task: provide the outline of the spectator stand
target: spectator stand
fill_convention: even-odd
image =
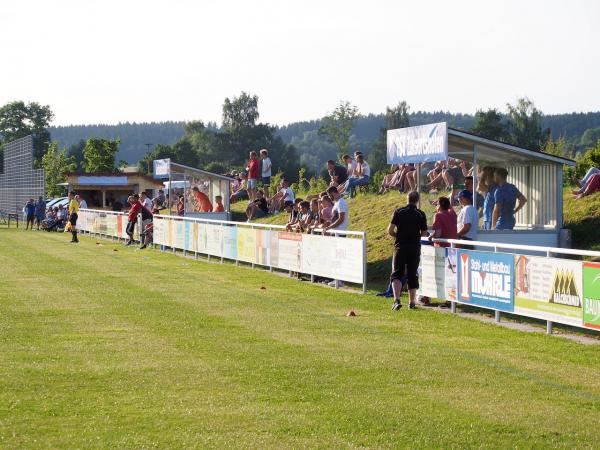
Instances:
[[[481,137],[464,131],[448,128],[446,122],[434,124],[391,130],[387,132],[387,160],[389,164],[417,163],[418,186],[421,192],[426,192],[425,183],[420,174],[420,164],[453,158],[468,162],[473,165],[474,190],[477,191],[478,174],[484,166],[501,167],[508,169],[507,182],[515,185],[528,200],[526,204],[516,216],[516,224],[513,230],[484,230],[480,227],[478,240],[488,242],[526,244],[553,247],[563,247],[568,245],[568,239],[563,227],[562,199],[563,175],[563,165],[574,166],[575,161]],[[476,195],[473,204],[478,208],[483,205],[478,205]]]
[[[203,170],[182,165],[173,162],[169,159],[154,160],[154,178],[163,181],[165,193],[169,195],[168,215],[178,216],[177,204],[176,200],[179,196],[183,196],[184,204],[184,216],[220,220],[231,220],[230,203],[230,184],[232,180],[228,177]],[[198,200],[197,192],[204,194],[214,206],[216,196],[221,196],[225,212],[202,212],[202,206]]]

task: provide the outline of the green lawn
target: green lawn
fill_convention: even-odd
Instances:
[[[600,417],[600,349],[551,336],[519,332],[428,310],[390,312],[388,301],[307,284],[259,270],[190,260],[152,250],[140,251],[84,236],[78,246],[69,245],[65,234],[0,229],[0,448],[159,448],[187,447],[238,448],[535,447],[590,448],[597,446]],[[351,307],[359,317],[344,317]]]

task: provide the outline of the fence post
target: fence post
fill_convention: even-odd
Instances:
[[[553,332],[553,322],[551,321],[547,321],[546,324],[546,333],[548,334],[552,334]]]
[[[500,323],[501,319],[501,315],[500,311],[496,310],[495,313],[495,321],[496,323]]]
[[[367,294],[367,262],[368,264],[367,257],[367,236],[366,232],[364,233],[363,234],[363,246],[362,244],[363,250],[363,294]]]
[[[451,313],[456,313],[456,303],[455,301],[451,301]]]

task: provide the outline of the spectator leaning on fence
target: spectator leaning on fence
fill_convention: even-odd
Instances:
[[[147,195],[145,191],[141,191],[139,195],[140,195],[140,203],[146,208],[151,211],[152,209],[152,201]]]
[[[128,222],[126,228],[126,233],[129,237],[126,243],[127,247],[128,246],[134,243],[134,236],[135,226],[138,219],[138,215],[141,211],[142,206],[139,201],[139,197],[138,193],[133,195],[129,196],[128,201],[130,208],[128,214]]]
[[[479,226],[479,218],[478,213],[472,202],[473,194],[468,190],[463,190],[458,195],[458,199],[461,206],[461,210],[457,218],[457,238],[464,240],[476,240]],[[472,249],[472,246],[464,245],[460,248]]]
[[[436,214],[434,216],[432,227],[434,232],[429,237],[430,241],[434,238],[451,239],[457,239],[457,216],[450,204],[449,198],[445,197],[440,197],[438,200],[438,205]],[[438,247],[450,247],[450,244],[444,243],[437,243],[433,244]]]
[[[417,208],[419,200],[419,193],[414,191],[408,194],[408,203],[405,207],[395,210],[387,229],[388,234],[394,238],[394,254],[390,279],[394,296],[393,310],[401,310],[402,279],[407,278],[409,296],[409,308],[415,308],[416,292],[419,286],[418,272],[421,250],[421,237],[427,235],[427,226],[425,213]]]

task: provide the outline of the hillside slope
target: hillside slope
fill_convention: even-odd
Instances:
[[[381,196],[373,194],[360,194],[355,198],[349,200],[351,230],[363,231],[367,232],[368,276],[371,281],[382,281],[388,278],[392,252],[392,240],[385,232],[393,211],[406,203],[406,195],[395,192],[391,192]],[[565,188],[563,196],[565,228],[571,229],[573,248],[600,250],[600,196],[600,192],[575,202],[570,193],[570,188]],[[287,220],[287,214],[280,214],[257,220],[258,223],[285,224]],[[234,220],[245,220],[243,213],[247,202],[240,202],[231,206],[234,213]],[[432,207],[428,205],[423,207],[431,218]]]

